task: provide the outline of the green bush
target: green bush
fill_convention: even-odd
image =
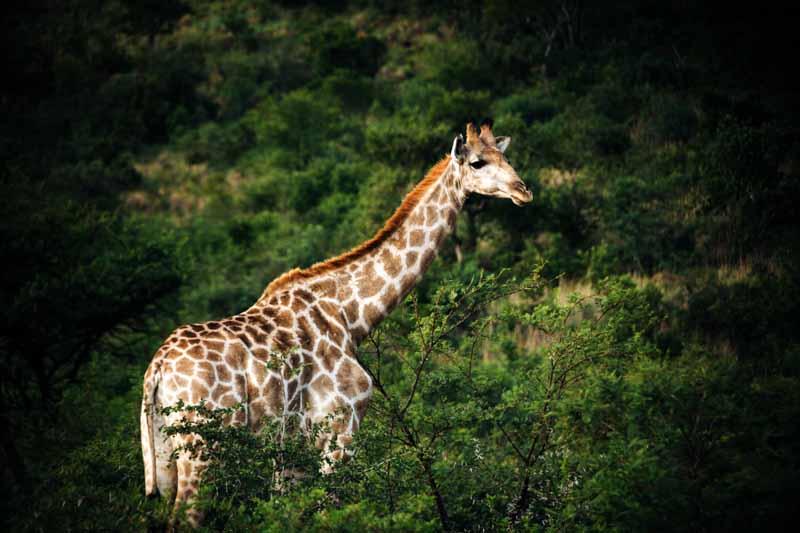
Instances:
[[[639,134],[644,142],[655,145],[671,142],[686,142],[697,132],[697,119],[689,101],[670,94],[654,95],[650,101],[644,109],[644,116],[639,119],[642,123],[642,130]]]
[[[416,56],[415,69],[423,80],[434,82],[448,90],[464,89],[469,91],[476,90],[485,90],[493,87],[496,82],[495,78],[491,75],[492,70],[478,42],[473,39],[452,39],[450,40],[431,43],[424,47]]]
[[[481,118],[488,112],[489,94],[487,90],[466,90],[462,87],[448,89],[437,83],[417,79],[413,79],[400,86],[398,97],[403,107],[409,115],[413,114],[418,118],[414,119],[425,124],[437,125],[441,124],[451,127],[454,132],[462,129],[467,122],[479,120],[476,116]]]
[[[135,403],[130,402],[124,416],[113,425],[66,451],[56,449],[53,453],[59,458],[59,465],[49,472],[47,478],[36,490],[37,508],[32,512],[14,514],[9,522],[15,529],[41,531],[53,529],[68,530],[104,530],[164,528],[172,506],[166,501],[146,498],[142,489],[143,472]]]
[[[345,69],[364,76],[374,76],[381,65],[386,48],[383,42],[370,35],[364,36],[358,35],[355,29],[349,25],[335,20],[331,20],[312,33],[310,38],[311,46],[314,51],[314,65],[316,77],[322,78],[338,69]]]
[[[246,125],[241,122],[220,123],[216,122],[207,122],[196,129],[186,133],[177,141],[177,145],[186,155],[188,162],[193,163],[209,162],[213,165],[222,167],[228,165],[253,146],[255,139],[253,132]]]
[[[527,127],[536,122],[547,122],[557,115],[560,107],[553,96],[537,90],[530,90],[530,91],[515,93],[493,103],[493,107],[495,115],[506,114],[513,114],[519,116],[524,122]]]
[[[341,104],[342,109],[352,112],[362,112],[368,109],[372,103],[377,89],[373,80],[365,76],[354,76],[352,72],[344,69],[339,69],[332,73],[323,80],[321,90],[325,93],[332,96],[338,100]]]
[[[420,174],[424,172],[444,155],[448,153],[453,139],[458,134],[443,124],[432,124],[420,120],[416,113],[402,112],[385,119],[380,119],[367,124],[365,135],[365,149],[368,156],[380,163],[403,166],[413,165]]]
[[[268,98],[264,100],[256,107],[249,111],[242,121],[254,134],[257,145],[272,148],[280,148],[278,164],[286,168],[300,168],[319,155],[325,153],[327,145],[333,143],[345,130],[348,125],[341,119],[339,110],[330,99],[325,99],[323,94],[305,89],[301,89],[286,94],[278,99]]]

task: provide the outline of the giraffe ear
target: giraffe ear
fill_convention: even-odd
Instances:
[[[496,139],[496,145],[499,150],[504,153],[510,144],[511,141],[511,137],[505,136],[497,136]]]
[[[452,159],[458,161],[459,163],[463,163],[465,156],[465,149],[464,140],[463,136],[460,134],[455,137],[452,147],[451,151],[451,155]]]

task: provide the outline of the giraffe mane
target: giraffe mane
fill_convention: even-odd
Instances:
[[[430,169],[423,179],[406,195],[400,205],[377,233],[370,239],[344,253],[313,265],[304,269],[295,268],[287,272],[270,282],[262,294],[262,298],[298,280],[309,279],[347,265],[373,251],[391,236],[405,221],[420,201],[424,195],[445,171],[450,160],[450,156],[446,155]]]

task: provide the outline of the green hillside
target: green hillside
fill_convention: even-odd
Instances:
[[[532,2],[313,2],[38,0],[6,8],[7,83],[0,90],[2,299],[0,400],[3,516],[7,530],[163,530],[170,506],[145,497],[138,422],[143,370],[165,337],[178,325],[228,316],[249,307],[272,279],[293,267],[304,267],[351,248],[372,236],[469,122],[492,116],[496,133],[513,137],[506,156],[535,195],[527,207],[485,197],[470,197],[451,237],[414,293],[360,349],[379,385],[355,445],[355,457],[328,476],[318,474],[320,458],[302,437],[286,442],[218,427],[220,412],[198,430],[218,446],[204,496],[208,529],[284,531],[683,531],[778,530],[795,519],[800,482],[800,332],[795,324],[800,312],[800,102],[790,57],[799,47],[797,10],[696,6],[687,2],[545,0]],[[275,483],[274,469],[287,464],[305,464],[306,477],[290,485]]]

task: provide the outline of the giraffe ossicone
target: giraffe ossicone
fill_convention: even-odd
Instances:
[[[510,199],[518,206],[531,201],[532,195],[503,155],[511,139],[493,136],[491,120],[482,122],[480,129],[468,123],[466,141],[460,134],[454,139],[450,154],[436,163],[374,237],[348,252],[305,269],[291,270],[270,283],[252,307],[229,318],[178,327],[157,351],[144,376],[141,428],[146,494],[174,495],[176,507],[195,498],[204,464],[184,452],[173,461],[172,452],[192,437],[176,435],[167,437],[159,430],[180,420],[181,413],[162,414],[159,407],[205,402],[208,408],[229,407],[241,402],[244,406],[231,421],[258,430],[265,417],[298,417],[302,429],[332,417],[331,431],[316,443],[333,461],[348,457],[348,448],[365,415],[372,392],[372,380],[356,359],[357,346],[411,291],[435,257],[445,237],[453,230],[457,215],[469,194],[474,193]],[[196,526],[202,517],[190,505],[187,517]],[[330,449],[335,434],[338,445]]]

